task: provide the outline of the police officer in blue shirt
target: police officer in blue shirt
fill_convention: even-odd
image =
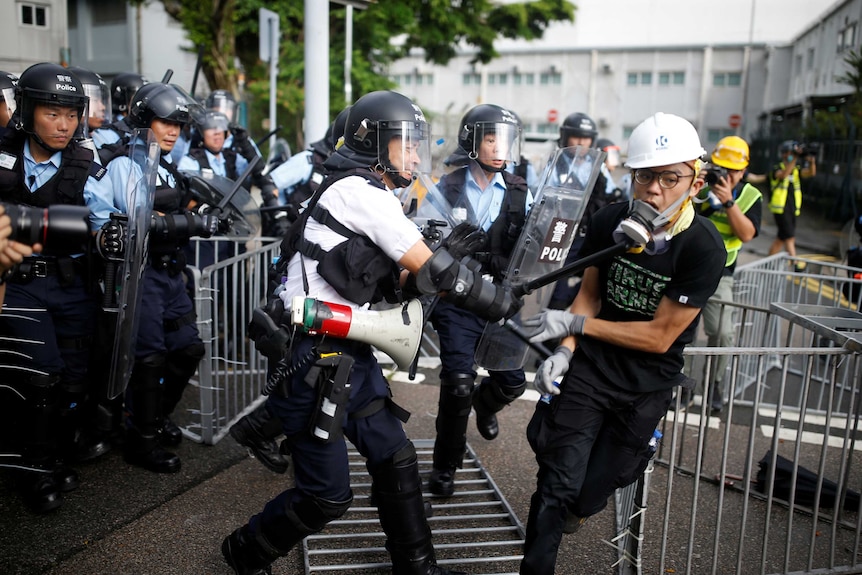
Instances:
[[[498,281],[503,279],[509,256],[521,233],[532,198],[524,179],[505,170],[507,163],[520,159],[521,124],[516,114],[497,105],[483,104],[470,109],[462,119],[458,135],[459,148],[445,162],[457,169],[441,177],[438,187],[451,205],[479,229],[477,233],[463,236],[465,244],[473,247],[456,256],[468,255],[480,259],[482,272]],[[436,425],[437,431],[429,489],[435,496],[453,495],[455,469],[462,467],[466,444],[466,430],[471,407],[475,409],[477,428],[484,439],[493,440],[499,432],[496,414],[522,394],[527,386],[523,370],[491,372],[474,390],[474,381],[477,376],[474,353],[487,322],[475,314],[456,307],[442,300],[433,309],[431,320],[439,336],[441,349],[440,396]],[[448,238],[450,252],[460,251],[452,245],[457,227]]]
[[[178,456],[162,448],[179,444],[182,433],[169,417],[178,402],[204,354],[204,347],[197,330],[194,307],[186,289],[184,277],[185,257],[182,248],[192,236],[209,237],[218,230],[219,219],[211,214],[190,213],[185,207],[183,178],[172,162],[170,152],[177,140],[181,127],[189,121],[191,108],[196,106],[193,99],[177,86],[161,83],[150,83],[138,90],[131,102],[127,122],[131,128],[150,128],[161,150],[150,234],[149,254],[142,281],[142,298],[135,361],[126,398],[126,410],[129,415],[123,454],[127,462],[158,473],[178,473],[181,465]],[[124,186],[137,166],[126,154],[120,154],[107,165],[108,175],[113,184],[115,211],[127,212]]]
[[[89,443],[77,433],[82,426],[80,406],[85,402],[93,384],[88,377],[89,348],[95,325],[97,299],[87,280],[89,254],[84,246],[74,258],[45,252],[26,258],[6,280],[5,313],[0,314],[0,335],[4,336],[4,381],[16,389],[22,404],[11,410],[17,418],[13,423],[22,465],[16,481],[28,506],[37,513],[50,511],[62,505],[62,493],[78,486],[77,474],[57,461],[71,462],[100,456],[110,448],[104,442]],[[90,230],[97,231],[101,224],[94,214],[105,208],[104,201],[111,196],[110,183],[91,152],[75,142],[85,120],[88,99],[79,80],[59,65],[40,62],[21,74],[16,91],[16,110],[8,131],[0,142],[0,200],[43,208],[59,204],[90,207]]]

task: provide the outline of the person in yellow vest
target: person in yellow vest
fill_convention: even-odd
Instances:
[[[718,168],[709,169],[706,178],[708,185],[701,190],[699,196],[703,201],[699,205],[702,215],[706,216],[715,226],[723,240],[727,255],[725,267],[717,289],[702,311],[704,330],[708,339],[708,346],[730,347],[734,342],[734,329],[731,308],[724,306],[717,301],[733,302],[733,276],[741,246],[758,235],[762,216],[762,195],[756,187],[744,181],[744,175],[749,163],[749,144],[739,136],[728,136],[719,141],[711,155],[711,163]],[[711,388],[710,407],[713,414],[720,412],[723,406],[723,381],[729,356],[716,356],[711,375]],[[684,398],[683,406],[691,400]]]
[[[779,151],[782,161],[774,167],[769,177],[771,193],[769,208],[774,215],[777,228],[777,238],[773,241],[769,252],[770,256],[784,249],[791,257],[796,255],[795,239],[796,217],[799,216],[802,200],[801,179],[813,177],[816,173],[815,157],[811,155],[807,156],[805,166],[801,168],[796,164],[804,150],[796,141],[786,141],[781,144]],[[797,264],[797,269],[803,269],[805,264]]]

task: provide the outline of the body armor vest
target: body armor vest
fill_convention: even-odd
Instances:
[[[221,152],[225,162],[225,177],[235,181],[239,175],[237,172],[237,153],[229,149],[223,149]],[[188,155],[195,159],[198,163],[201,169],[208,169],[213,170],[210,164],[206,153],[206,149],[202,147],[189,149]]]

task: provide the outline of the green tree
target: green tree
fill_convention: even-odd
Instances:
[[[386,75],[387,66],[414,48],[423,49],[429,62],[445,64],[455,56],[459,45],[477,50],[473,61],[487,63],[497,56],[493,41],[499,38],[539,39],[551,22],[574,20],[575,6],[567,0],[535,0],[507,3],[489,0],[375,0],[366,10],[355,10],[351,77],[354,94],[393,87]],[[213,89],[229,89],[238,95],[244,88],[251,102],[250,124],[253,133],[263,132],[258,121],[268,115],[268,67],[258,60],[258,10],[266,8],[279,14],[281,35],[277,88],[278,116],[287,133],[288,141],[303,145],[299,138],[304,106],[304,59],[303,0],[161,0],[167,12],[184,27],[192,43],[203,51],[202,72]],[[345,7],[330,3],[330,70],[331,117],[343,108],[343,76],[345,24]],[[136,4],[148,0],[129,0]]]
[[[843,57],[848,69],[844,74],[834,77],[837,83],[849,86],[853,89],[853,93],[840,108],[836,107],[824,110],[818,110],[814,112],[813,121],[808,123],[805,128],[805,136],[813,140],[827,138],[846,137],[855,136],[862,121],[862,52],[858,49],[852,49]],[[851,130],[852,126],[856,130]]]

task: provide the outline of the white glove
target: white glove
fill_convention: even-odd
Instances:
[[[557,395],[560,393],[559,387],[553,382],[561,382],[569,368],[573,353],[568,347],[561,345],[555,349],[554,353],[545,360],[538,368],[534,381],[534,386],[540,394]]]
[[[563,310],[547,310],[537,315],[524,320],[522,326],[531,342],[539,342],[551,339],[558,339],[570,335],[582,335],[586,316],[573,314]]]

